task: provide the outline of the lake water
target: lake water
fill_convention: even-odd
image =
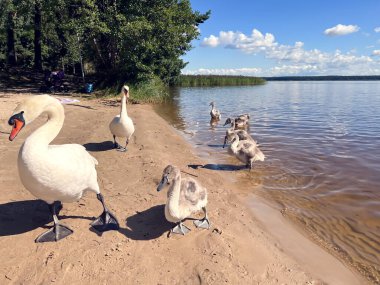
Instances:
[[[235,171],[236,179],[244,182],[248,190],[280,204],[285,216],[301,225],[313,238],[352,265],[374,282],[380,282],[380,82],[365,82],[361,81],[349,82],[325,82],[270,82],[262,86],[245,87],[181,88],[173,90],[173,101],[166,105],[158,107],[157,111],[185,136],[194,145],[201,156],[221,171],[225,170],[222,166],[231,165],[242,165],[239,161],[227,154],[227,150],[222,148],[226,128],[223,124],[227,117],[247,113],[251,115],[249,132],[259,144],[266,157],[265,162],[256,162],[253,171],[243,170]],[[210,101],[214,101],[217,107],[222,113],[222,120],[216,125],[210,125]]]

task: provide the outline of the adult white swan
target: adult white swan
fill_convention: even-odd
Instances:
[[[125,152],[127,150],[127,146],[131,137],[134,133],[135,129],[132,119],[128,116],[126,104],[129,97],[129,88],[127,85],[123,85],[121,92],[121,107],[120,114],[115,116],[110,123],[109,128],[113,135],[114,143],[114,147],[119,151]],[[126,143],[125,147],[120,146],[116,141],[116,137],[126,138]]]
[[[191,230],[182,223],[184,219],[189,217],[192,214],[202,209],[206,215],[203,219],[193,221],[196,227],[209,229],[210,223],[208,219],[206,207],[207,203],[207,189],[203,187],[193,178],[181,178],[180,170],[177,167],[169,165],[164,169],[161,181],[157,188],[157,192],[161,190],[167,185],[170,185],[167,196],[168,198],[165,207],[165,217],[169,222],[178,223],[171,231],[171,232],[184,235]]]
[[[97,195],[97,199],[102,203],[104,211],[91,225],[98,231],[103,231],[120,228],[115,216],[109,212],[106,206],[97,181],[97,173],[95,167],[97,163],[96,159],[90,155],[81,144],[48,145],[57,136],[63,126],[64,118],[64,108],[58,100],[48,95],[38,95],[29,97],[17,106],[8,122],[13,127],[8,140],[13,141],[22,128],[31,122],[42,114],[47,114],[48,118],[47,122],[29,135],[21,147],[18,156],[18,165],[19,175],[24,186],[32,194],[48,203],[55,224],[51,229],[37,237],[36,242],[57,241],[71,234],[73,231],[59,222],[58,215],[61,208],[61,202],[73,202],[79,200],[85,191],[94,191]]]

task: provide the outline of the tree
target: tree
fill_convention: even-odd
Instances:
[[[16,16],[15,8],[12,1],[8,0],[3,3],[4,7],[1,7],[4,9],[6,16],[6,41],[7,42],[6,57],[7,64],[11,66],[15,66],[17,62],[17,58],[15,46],[15,14]]]
[[[197,27],[209,18],[210,12],[203,14],[192,10],[190,0],[30,0],[2,0],[0,4],[2,8],[0,12],[0,53],[6,54],[10,63],[15,63],[16,57],[19,65],[25,67],[33,67],[38,70],[44,68],[62,68],[73,71],[81,60],[81,53],[85,63],[94,67],[95,72],[111,84],[120,81],[144,81],[154,77],[158,77],[168,84],[173,83],[180,74],[181,69],[187,64],[180,57],[192,48],[191,43],[199,34]]]
[[[34,68],[37,70],[42,71],[42,59],[41,38],[41,4],[40,0],[35,0],[34,7]]]
[[[180,57],[192,48],[191,41],[199,35],[197,26],[209,18],[210,12],[203,14],[192,11],[190,1],[186,0],[177,1],[173,0],[168,1],[158,0],[143,1],[139,0],[123,1],[113,1],[97,1],[99,21],[104,24],[94,34],[93,42],[95,47],[96,56],[88,59],[94,61],[99,72],[105,71],[110,76],[115,79],[127,78],[138,81],[145,80],[155,75],[159,77],[167,83],[173,83],[179,75],[182,68],[186,65]],[[89,51],[87,55],[95,55]]]

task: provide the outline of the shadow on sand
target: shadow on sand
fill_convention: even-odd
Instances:
[[[150,240],[155,239],[166,233],[176,225],[168,222],[165,218],[164,209],[166,205],[158,205],[150,208],[142,212],[138,212],[131,216],[126,219],[126,224],[127,228],[121,228],[119,231],[127,237],[134,240]]]
[[[236,171],[248,169],[246,165],[238,165],[220,164],[207,164],[203,165],[199,164],[190,164],[187,166],[193,169],[203,168],[211,170],[222,171]]]
[[[21,234],[35,229],[43,226],[48,223],[52,221],[52,217],[49,213],[48,205],[44,202],[40,200],[28,200],[24,201],[19,201],[6,203],[0,205],[0,236],[5,236]]]
[[[87,151],[98,152],[102,151],[106,151],[114,149],[114,145],[112,141],[103,141],[105,142],[95,143],[88,143],[83,145],[86,149]]]
[[[24,201],[19,201],[0,204],[0,236],[7,236],[20,234],[28,232],[40,227],[45,228],[48,223],[52,222],[52,217],[49,210],[47,203],[41,200],[26,200]],[[76,218],[92,220],[92,218],[80,216],[71,216],[59,215],[60,220],[71,218]]]

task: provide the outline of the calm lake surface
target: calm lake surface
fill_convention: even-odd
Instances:
[[[380,82],[357,81],[351,82],[324,81],[322,82],[269,82],[264,86],[236,87],[183,88],[173,90],[174,94],[173,101],[166,105],[157,107],[157,111],[186,137],[195,146],[198,153],[216,169],[225,170],[226,165],[241,165],[239,161],[227,154],[227,149],[222,148],[226,128],[223,124],[227,117],[247,113],[251,115],[249,131],[266,156],[265,162],[256,162],[253,171],[235,169],[236,181],[242,181],[248,186],[248,190],[280,204],[285,216],[301,225],[315,239],[356,268],[374,282],[380,282]],[[210,101],[215,101],[217,107],[222,113],[222,119],[215,125],[210,124]]]

